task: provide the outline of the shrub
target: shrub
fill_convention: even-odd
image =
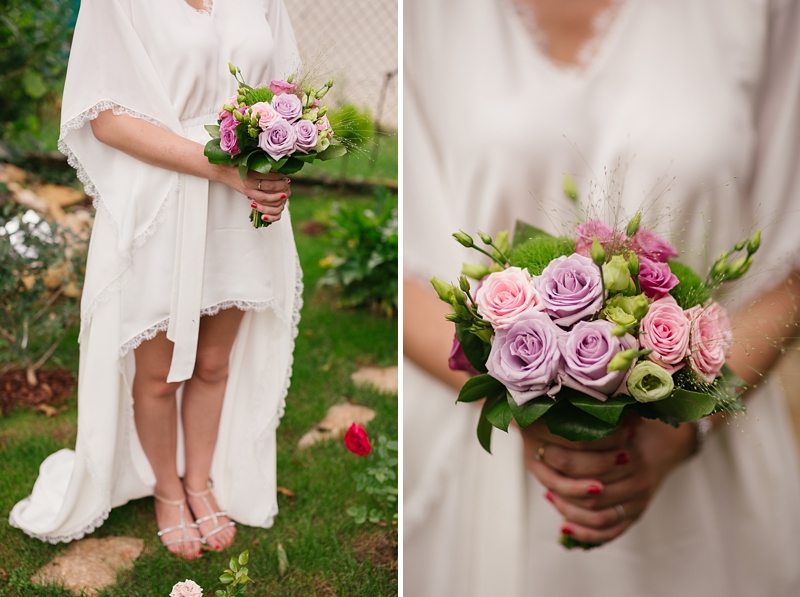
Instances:
[[[397,198],[382,188],[377,192],[374,204],[371,208],[335,203],[331,217],[333,225],[330,235],[333,251],[320,265],[329,268],[318,284],[340,287],[341,294],[338,302],[340,306],[351,307],[378,305],[388,315],[393,315],[397,308],[398,240]]]

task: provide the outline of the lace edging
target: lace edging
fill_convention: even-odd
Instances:
[[[103,524],[108,517],[111,510],[110,506],[105,506],[101,513],[86,526],[78,532],[68,535],[59,535],[55,536],[47,535],[42,535],[31,532],[18,525],[11,516],[9,516],[9,525],[19,529],[29,536],[38,540],[52,544],[65,543],[81,539],[86,535],[92,533]]]

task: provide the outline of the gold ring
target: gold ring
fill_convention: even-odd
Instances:
[[[257,188],[260,192],[261,190],[262,179],[259,179],[259,182]]]
[[[544,456],[546,445],[547,444],[543,444],[543,445],[539,447],[535,456],[535,459],[540,462],[544,462]]]
[[[616,504],[614,507],[617,513],[618,517],[618,522],[620,522],[624,521],[627,517],[626,512],[624,508],[621,504]]]

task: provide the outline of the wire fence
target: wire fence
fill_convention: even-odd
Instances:
[[[337,80],[331,91],[332,103],[339,105],[348,103],[367,108],[382,130],[396,130],[398,122],[398,0],[284,0],[290,15],[304,65],[312,74],[322,79],[332,76]]]

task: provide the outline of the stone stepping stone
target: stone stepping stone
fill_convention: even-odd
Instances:
[[[31,578],[32,583],[43,585],[55,585],[62,586],[76,595],[96,596],[101,589],[116,584],[116,574],[121,571],[132,569],[134,562],[144,550],[144,539],[129,537],[109,537],[100,539],[88,538],[71,543],[67,550],[39,569]]]
[[[318,423],[299,440],[298,445],[299,449],[305,449],[321,441],[341,437],[348,428],[354,423],[364,425],[376,417],[375,411],[365,406],[347,403],[333,405],[328,411],[326,417]]]
[[[351,376],[352,381],[358,386],[368,385],[383,393],[394,394],[398,394],[398,366],[390,367],[363,367],[354,372]]]

